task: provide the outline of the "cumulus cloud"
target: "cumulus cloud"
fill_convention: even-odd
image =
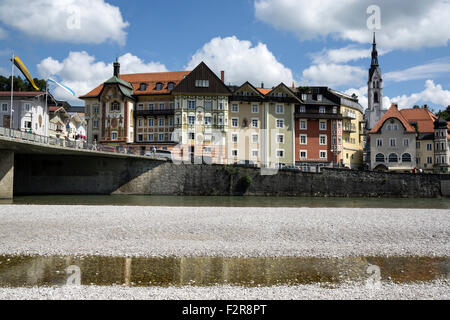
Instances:
[[[302,78],[303,82],[309,85],[320,85],[336,87],[347,85],[360,85],[366,81],[367,75],[367,71],[361,67],[335,64],[329,64],[321,63],[323,64],[313,65],[303,71]]]
[[[372,40],[371,33],[367,27],[367,8],[374,4],[374,0],[343,0],[339,1],[331,0],[312,1],[308,0],[255,0],[255,12],[256,18],[273,26],[278,29],[294,32],[302,40],[309,40],[331,36],[337,39],[349,40],[359,43],[367,43]],[[443,46],[447,45],[450,38],[450,19],[447,18],[450,11],[450,2],[446,0],[410,0],[406,6],[404,1],[398,0],[394,1],[384,1],[379,4],[381,11],[381,30],[378,31],[377,40],[384,49],[399,49]]]
[[[41,38],[52,41],[70,42],[77,43],[92,43],[97,44],[109,41],[116,42],[124,45],[126,38],[125,28],[130,24],[124,20],[118,7],[109,4],[102,0],[35,0],[31,1],[23,0],[2,0],[0,3],[0,22],[19,30],[28,35]],[[0,29],[0,39],[2,33]]]
[[[322,51],[309,54],[314,64],[333,63],[345,63],[362,59],[369,59],[371,56],[372,47],[363,48],[354,45],[350,45],[342,48],[330,49],[324,48]],[[379,57],[380,56],[387,53],[387,50],[378,50]]]
[[[446,74],[450,73],[450,58],[443,58],[422,65],[416,66],[403,70],[399,71],[395,71],[386,73],[384,77],[386,81],[390,81],[397,82],[413,80],[434,78]]]
[[[450,91],[443,89],[442,85],[438,84],[435,84],[433,80],[427,80],[425,83],[425,87],[423,91],[409,95],[403,95],[390,98],[391,97],[385,96],[383,98],[383,105],[385,109],[389,108],[393,103],[397,103],[400,109],[406,108],[410,108],[417,104],[432,103],[441,107],[445,107],[450,105]],[[367,91],[367,87],[362,87],[358,89],[352,88],[343,92],[350,96],[354,93],[358,96],[360,104],[366,109],[368,105]]]
[[[197,66],[203,60],[216,74],[220,74],[221,69],[225,71],[225,82],[240,85],[247,81],[251,82],[254,86],[260,86],[261,82],[264,82],[266,87],[274,86],[282,82],[289,86],[293,80],[293,75],[291,70],[278,61],[265,44],[259,43],[254,46],[250,41],[240,40],[234,36],[225,38],[214,38],[195,53],[186,67],[187,70],[191,70]]]
[[[46,78],[50,76],[54,77],[74,90],[78,96],[84,95],[105,81],[113,75],[113,69],[112,62],[106,63],[102,61],[96,61],[95,57],[90,55],[86,51],[80,52],[70,52],[68,56],[64,60],[59,61],[49,57],[41,61],[37,66],[38,71],[41,77]],[[146,63],[141,59],[129,53],[117,58],[121,64],[121,73],[124,74],[128,73],[163,72],[167,71],[166,66],[158,62],[152,62]],[[81,100],[77,99],[58,87],[56,87],[51,90],[58,99],[64,99],[76,104],[84,104]]]

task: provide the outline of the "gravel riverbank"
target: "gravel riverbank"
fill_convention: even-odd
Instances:
[[[227,256],[231,257],[262,256],[310,256],[325,257],[358,256],[450,256],[450,210],[343,208],[257,208],[195,207],[142,207],[1,205],[0,210],[0,254],[57,255],[151,256]]]

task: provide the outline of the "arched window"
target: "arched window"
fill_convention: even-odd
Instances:
[[[173,90],[174,88],[174,83],[173,82],[169,82],[168,85],[168,90]]]
[[[139,89],[139,91],[145,91],[147,88],[147,84],[143,83],[141,83]]]
[[[378,92],[375,92],[374,95],[374,101],[375,103],[379,103],[379,97]]]
[[[389,163],[396,163],[398,162],[398,158],[397,154],[393,153],[392,152],[389,156]]]
[[[402,162],[410,163],[412,160],[411,155],[408,153],[404,153],[402,156]]]
[[[384,155],[380,153],[376,155],[376,157],[375,161],[378,162],[384,163],[385,159]]]

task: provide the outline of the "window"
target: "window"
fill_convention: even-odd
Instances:
[[[120,111],[120,104],[117,102],[113,102],[111,105],[111,111]]]
[[[232,151],[232,155],[233,157],[237,157],[238,155],[238,150],[234,149]]]
[[[379,162],[384,163],[385,159],[384,160],[384,155],[380,153],[376,155],[375,162]]]
[[[427,157],[427,162],[428,164],[432,164],[433,160],[433,158],[431,157]]]
[[[218,120],[218,125],[221,125],[219,126],[223,125],[223,116],[221,115],[219,115]]]
[[[257,119],[252,119],[252,127],[254,128],[258,128],[258,124],[259,120]]]
[[[174,88],[174,83],[173,82],[169,82],[168,85],[168,90],[173,90]]]
[[[337,107],[333,107],[333,114],[337,114]]]
[[[178,115],[176,118],[176,125],[180,125],[181,123],[180,117]]]
[[[377,92],[375,92],[374,95],[374,101],[375,103],[379,103],[379,96]]]
[[[205,101],[204,106],[207,111],[211,111],[212,109],[212,101]]]
[[[257,105],[252,105],[252,113],[258,113],[259,111],[259,106]]]
[[[205,125],[211,125],[212,123],[212,117],[210,116],[205,116]]]
[[[148,141],[154,141],[154,134],[148,134]]]
[[[376,140],[377,146],[378,147],[382,147],[383,145],[383,139],[379,138]]]
[[[25,121],[24,124],[24,128],[31,129],[32,127],[32,123],[29,121]]]
[[[285,120],[279,119],[277,120],[276,121],[276,127],[279,128],[284,128],[284,121]]]
[[[148,121],[148,127],[153,127],[154,125],[154,119],[153,118],[149,118]]]
[[[277,150],[277,157],[279,158],[283,158],[284,156],[284,150]]]
[[[158,134],[158,140],[160,141],[164,141],[164,134]]]
[[[397,163],[398,161],[398,156],[394,153],[393,153],[389,155],[389,163]]]
[[[147,85],[145,83],[141,83],[139,89],[139,91],[145,91],[147,89]]]
[[[159,83],[156,84],[156,91],[159,91],[163,89],[163,84],[159,82]]]
[[[149,104],[148,109],[150,110],[148,111],[153,111],[154,109],[154,104]]]
[[[195,101],[191,100],[189,101],[188,102],[188,109],[195,109]]]
[[[306,111],[306,107],[304,106],[300,106],[299,110],[301,114],[302,113],[305,113]]]
[[[174,110],[175,106],[175,105],[173,102],[169,104],[169,108],[170,110]]]
[[[28,104],[25,104],[25,109],[28,113],[30,110],[30,104],[26,103]]]
[[[165,110],[165,103],[160,103],[159,106],[159,110]]]
[[[159,118],[158,121],[158,126],[163,127],[165,125],[165,121],[164,118]]]
[[[300,158],[302,159],[306,159],[307,157],[307,151],[305,150],[301,150],[300,153]]]
[[[252,157],[258,157],[258,150],[254,149],[253,151],[252,149]]]
[[[195,116],[188,116],[188,124],[190,125],[194,125],[195,123]]]
[[[396,124],[393,125],[393,130],[396,131],[398,130],[398,125]]]
[[[392,127],[391,125],[387,125],[387,130],[390,131],[391,131]]]
[[[143,135],[142,134],[138,134],[138,141],[141,142],[143,141]]]
[[[143,121],[142,119],[138,119],[138,126],[141,127],[142,127]]]
[[[327,157],[327,152],[323,150],[321,150],[320,153],[320,159],[326,159]]]
[[[300,130],[307,130],[307,120],[300,120]]]
[[[326,121],[320,121],[319,126],[320,130],[322,131],[327,130],[327,125]]]
[[[396,139],[392,138],[390,140],[390,146],[392,147],[396,147]]]
[[[319,138],[319,144],[322,145],[327,145],[327,136],[325,135],[320,135]]]
[[[8,109],[8,104],[4,103],[2,105],[2,111],[7,111]]]
[[[277,143],[279,144],[283,144],[284,142],[284,136],[283,134],[279,134],[278,136],[277,134]]]
[[[112,140],[117,140],[117,132],[112,132]]]
[[[307,135],[302,135],[304,134],[300,135],[300,144],[302,145],[306,145],[307,143]]]
[[[302,93],[301,98],[303,101],[307,100],[307,94],[303,94]]]
[[[284,106],[282,105],[277,105],[276,108],[276,113],[279,114],[284,114]]]
[[[432,150],[432,144],[427,144],[427,150],[430,151]]]
[[[233,104],[232,107],[231,112],[235,113],[239,112],[239,108],[237,104]]]
[[[233,143],[237,143],[238,141],[238,134],[237,133],[233,133],[232,136],[232,141]]]
[[[223,110],[223,103],[221,103],[223,102],[219,103],[219,110]]]
[[[93,122],[93,126],[96,130],[98,127],[98,120],[94,120]]]
[[[142,104],[138,104],[138,110],[143,110],[144,105]]]
[[[196,80],[195,82],[195,86],[198,87],[202,87],[206,88],[209,87],[209,80]]]
[[[171,116],[169,119],[169,126],[171,126],[171,128],[174,124],[174,120]]]
[[[259,138],[258,134],[253,134],[252,137],[252,143],[257,144],[259,139]]]
[[[321,106],[320,108],[319,106],[319,113],[321,114],[325,114],[326,110],[325,107]]]
[[[402,162],[409,163],[412,161],[411,155],[408,153],[404,153],[402,156]]]
[[[404,139],[403,142],[404,147],[408,147],[409,145],[409,139]]]
[[[238,127],[239,118],[238,120],[238,118],[232,118],[232,127]]]
[[[191,132],[189,134],[189,138],[190,140],[194,140],[195,138],[195,133]]]

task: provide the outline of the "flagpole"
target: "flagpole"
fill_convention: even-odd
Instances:
[[[11,71],[11,96],[10,113],[10,129],[12,129],[13,119],[13,86],[14,68],[14,61],[15,55],[14,57],[14,52],[12,53],[12,57],[11,64],[12,62]]]
[[[48,93],[48,80],[47,78],[46,84],[45,101],[45,113],[49,118],[48,106],[47,101],[48,97],[47,99]],[[46,135],[48,138],[48,127],[50,118],[49,120],[48,118],[48,121],[45,121],[46,125]]]

